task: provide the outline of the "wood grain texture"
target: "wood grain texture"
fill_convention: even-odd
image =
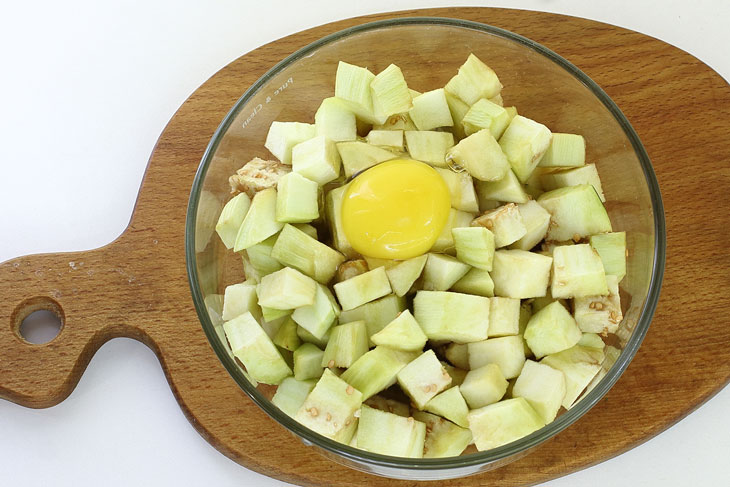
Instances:
[[[185,102],[161,135],[149,163],[131,223],[124,235],[108,246],[88,252],[27,256],[0,264],[0,397],[31,407],[47,407],[62,401],[73,389],[95,351],[110,338],[124,336],[141,340],[157,353],[175,396],[189,420],[210,443],[240,464],[267,475],[300,485],[416,485],[412,482],[381,479],[341,467],[301,444],[254,405],[228,376],[206,340],[190,298],[185,265],[184,228],[187,199],[197,166],[213,132],[242,91],[283,57],[328,33],[371,20],[412,15],[457,17],[487,23],[524,35],[558,52],[593,78],[623,110],[645,145],[656,170],[666,209],[668,247],[665,278],[660,303],[645,341],[628,370],[605,398],[578,422],[528,456],[503,468],[469,478],[469,485],[521,486],[542,482],[602,461],[633,447],[672,425],[716,393],[730,378],[730,302],[723,296],[730,285],[730,266],[725,243],[730,227],[730,87],[717,73],[687,53],[647,36],[601,23],[548,13],[484,8],[448,8],[384,14],[342,21],[301,32],[254,50],[217,73]],[[19,321],[30,309],[61,308],[64,326],[58,337],[47,344],[32,346],[22,341],[16,333]],[[438,482],[438,486],[464,485],[464,480]]]

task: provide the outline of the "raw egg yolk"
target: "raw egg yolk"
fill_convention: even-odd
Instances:
[[[426,253],[433,245],[443,230],[450,212],[450,192],[443,178],[429,165],[411,160],[392,160],[375,166],[356,176],[350,183],[345,193],[342,204],[342,220],[344,233],[354,250],[365,256],[386,259],[407,259]]]

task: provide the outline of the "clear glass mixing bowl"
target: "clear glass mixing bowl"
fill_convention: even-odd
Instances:
[[[657,303],[663,271],[666,242],[662,201],[652,166],[639,138],[619,109],[591,79],[559,55],[530,40],[510,32],[479,23],[445,18],[408,18],[367,23],[327,36],[301,49],[272,68],[243,94],[222,122],[206,150],[192,188],[187,217],[186,236],[187,265],[192,294],[201,323],[219,359],[239,386],[274,420],[331,459],[351,467],[386,477],[427,480],[459,477],[498,467],[521,457],[577,420],[604,396],[628,366],[647,331]],[[441,459],[407,459],[374,454],[344,445],[317,434],[297,423],[270,402],[274,388],[262,385],[254,387],[232,356],[221,330],[219,313],[220,295],[226,286],[244,280],[240,257],[225,248],[212,232],[223,204],[229,197],[228,177],[254,156],[269,156],[262,143],[273,120],[313,122],[313,116],[322,99],[333,95],[335,70],[339,60],[366,67],[376,73],[393,63],[401,68],[411,88],[424,91],[444,86],[471,52],[495,69],[504,87],[504,104],[517,106],[521,114],[546,124],[552,131],[584,134],[587,141],[587,160],[597,164],[607,201],[606,205],[615,230],[626,231],[628,252],[627,275],[620,285],[625,317],[611,342],[617,353],[607,355],[602,380],[576,405],[543,428],[515,442],[488,451]]]

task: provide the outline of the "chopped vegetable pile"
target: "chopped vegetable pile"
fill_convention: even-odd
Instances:
[[[278,386],[272,401],[287,415],[319,434],[363,450],[397,457],[427,458],[456,456],[475,448],[481,452],[516,440],[552,422],[563,408],[569,409],[602,378],[605,354],[616,352],[601,339],[616,331],[622,319],[618,285],[626,273],[626,234],[613,231],[596,165],[586,162],[585,139],[579,134],[552,133],[545,125],[518,114],[516,107],[503,107],[502,86],[494,71],[472,54],[445,86],[421,93],[409,88],[400,68],[392,64],[375,76],[366,68],[340,62],[336,72],[334,96],[323,100],[311,123],[278,120],[271,125],[264,145],[275,159],[259,154],[229,178],[234,195],[223,209],[215,229],[224,245],[241,256],[247,280],[225,287],[218,330],[252,381]]]

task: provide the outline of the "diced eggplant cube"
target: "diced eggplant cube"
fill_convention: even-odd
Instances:
[[[518,205],[518,210],[522,218],[522,222],[527,232],[518,240],[509,246],[514,249],[527,250],[531,249],[544,239],[547,233],[550,222],[550,214],[540,204],[533,200]]]
[[[316,182],[308,179],[297,172],[292,172],[282,177],[279,181],[277,187],[276,217],[277,221],[285,223],[295,223],[308,222],[319,218],[319,188]]]
[[[472,226],[481,226],[486,228],[494,234],[495,248],[501,248],[509,245],[523,237],[526,233],[526,228],[523,223],[521,215],[516,204],[509,203],[496,209],[483,214],[473,221]]]
[[[339,252],[333,249],[290,224],[285,224],[272,250],[271,256],[283,264],[295,268],[319,282],[325,284],[332,280],[339,265],[345,261],[345,257]]]
[[[415,359],[398,372],[397,376],[397,381],[403,391],[407,394],[418,409],[422,410],[427,402],[449,386],[451,382],[451,378],[441,364],[432,350],[428,350]]]
[[[368,340],[367,329],[364,321],[356,321],[336,326],[331,329],[330,338],[326,347],[322,358],[321,365],[325,367],[331,368],[335,367],[344,368],[350,367],[354,362],[368,351]]]
[[[340,170],[342,162],[335,142],[321,135],[296,145],[292,150],[292,167],[293,171],[321,185],[325,184],[338,178],[340,174]]]
[[[260,320],[262,317],[262,311],[257,302],[257,297],[256,284],[250,281],[227,286],[224,292],[223,305],[221,317],[222,321],[228,321],[246,312],[251,312],[255,319]]]
[[[490,300],[490,314],[489,337],[495,337],[517,335],[519,334],[520,299],[500,297],[492,297]]]
[[[546,364],[527,360],[520,375],[515,382],[512,392],[513,397],[524,397],[547,424],[554,420],[566,394],[566,387],[565,376],[562,371],[553,368]]]
[[[585,163],[585,141],[582,135],[562,133],[552,133],[553,137],[549,146],[539,163],[539,167],[572,167],[583,166]]]
[[[279,327],[272,340],[274,344],[283,349],[293,352],[299,348],[301,344],[301,340],[297,333],[297,324],[289,316]]]
[[[405,418],[395,414],[368,407],[367,405],[362,405],[357,435],[357,447],[375,453],[394,456],[416,458],[422,458],[426,432],[426,424],[416,420],[411,417]]]
[[[521,371],[526,359],[524,348],[521,336],[506,336],[504,337],[492,338],[482,341],[468,344],[468,352],[470,369],[474,370],[489,364],[494,364],[498,365],[505,379],[511,379],[517,377]]]
[[[371,130],[366,137],[367,143],[374,146],[385,148],[388,150],[404,151],[404,132],[401,130]]]
[[[626,240],[626,232],[616,232],[596,235],[592,235],[589,239],[590,245],[597,251],[601,258],[606,275],[615,275],[620,282],[626,274],[626,259],[627,255]]]
[[[284,227],[282,223],[276,221],[276,209],[277,191],[273,188],[269,188],[256,193],[237,234],[234,246],[234,251],[238,252],[259,243],[280,231]]]
[[[454,209],[475,213],[479,212],[479,207],[474,187],[474,183],[471,176],[465,172],[455,172],[450,169],[437,167],[436,170],[442,177],[448,186],[451,198],[451,205]]]
[[[508,383],[503,374],[499,365],[491,363],[481,367],[470,370],[467,374],[464,381],[460,386],[460,390],[470,409],[477,409],[500,401],[504,396],[507,389]]]
[[[447,167],[446,158],[447,151],[455,145],[454,137],[450,132],[430,131],[421,131],[411,130],[405,132],[405,139],[408,152],[413,159],[427,163],[436,167]]]
[[[399,67],[393,64],[391,64],[377,75],[370,83],[371,93],[373,104],[373,111],[377,117],[388,117],[395,114],[406,112],[412,108],[412,99],[407,84]]]
[[[306,123],[294,122],[284,122],[274,121],[271,125],[265,143],[265,147],[277,158],[284,164],[292,165],[292,148],[300,143],[315,137],[316,133],[315,125]]]
[[[494,283],[488,271],[476,268],[472,268],[469,272],[452,286],[452,290],[456,292],[470,294],[487,297],[494,297]]]
[[[564,187],[575,186],[581,184],[589,184],[594,188],[599,197],[602,202],[606,201],[603,191],[599,175],[595,164],[587,164],[587,165],[575,168],[546,173],[541,176],[541,182],[544,189],[548,191]]]
[[[436,414],[445,418],[464,428],[468,428],[468,423],[467,416],[469,408],[460,390],[460,386],[456,385],[440,393],[434,397],[425,405],[424,409],[429,412]]]
[[[380,267],[335,284],[334,289],[341,306],[343,310],[350,310],[391,293],[391,286],[384,268]]]
[[[357,66],[344,62],[340,61],[337,68],[335,82],[335,96],[343,101],[349,110],[356,114],[357,118],[367,123],[383,122],[385,120],[376,120],[373,109],[372,94],[370,86],[376,76],[366,68]]]
[[[381,330],[388,324],[396,318],[398,314],[407,308],[405,299],[391,294],[362,305],[356,308],[342,311],[339,318],[343,322],[348,322],[360,320],[365,321],[368,329],[368,335],[372,336]]]
[[[248,195],[244,193],[240,193],[226,203],[218,219],[215,229],[227,249],[232,249],[235,243],[236,237],[250,206],[251,201]]]
[[[472,105],[482,98],[493,98],[500,94],[502,86],[495,72],[478,58],[478,57],[471,53],[464,64],[459,68],[458,73],[447,84],[445,88],[448,92],[456,96],[468,105]]]
[[[608,295],[601,295],[580,297],[573,299],[574,316],[579,328],[585,333],[598,333],[603,335],[616,332],[623,317],[621,308],[618,283],[618,278],[613,275],[607,275],[606,279],[608,291]]]
[[[499,144],[507,158],[512,169],[519,180],[525,183],[549,147],[552,137],[550,130],[544,125],[518,114],[511,121],[499,140]]]
[[[295,419],[303,425],[320,434],[329,438],[345,443],[349,442],[353,431],[349,427],[357,419],[355,414],[361,406],[363,398],[361,392],[337,376],[329,369],[325,369],[324,373],[295,415]]]
[[[324,352],[315,345],[311,343],[304,343],[293,353],[294,369],[294,376],[298,381],[302,381],[312,379],[318,379],[322,375],[324,368],[321,364]]]
[[[363,401],[396,383],[396,374],[417,356],[419,352],[405,352],[384,347],[378,346],[363,355],[350,367],[342,374],[341,378],[361,392]]]
[[[395,349],[406,351],[418,351],[422,350],[426,343],[427,339],[421,328],[409,310],[405,310],[381,330],[370,337],[373,343],[377,346],[381,345]]]
[[[331,97],[323,100],[315,115],[315,122],[316,136],[323,136],[335,142],[350,141],[356,140],[357,136],[355,114],[349,109],[344,101],[335,97]]]
[[[548,288],[553,258],[535,253],[516,249],[514,250],[499,250],[495,252],[492,271],[490,275],[494,283],[494,292],[496,296],[524,299],[545,296]]]
[[[223,324],[224,330],[234,356],[240,360],[246,368],[247,373],[256,381],[268,384],[277,385],[286,377],[292,375],[291,370],[275,345],[256,320],[251,313],[247,312]]]
[[[549,191],[541,194],[537,200],[551,215],[551,221],[546,238],[552,241],[565,241],[573,239],[577,240],[588,236],[612,231],[611,223],[604,206],[592,185],[583,184]]]
[[[322,339],[329,331],[340,313],[340,309],[338,304],[328,288],[321,284],[317,283],[313,304],[298,307],[292,314],[292,318],[297,324],[305,329],[319,339]]]
[[[470,412],[468,416],[469,423],[477,449],[481,451],[486,451],[519,439],[541,428],[544,424],[543,420],[524,398],[514,398],[498,402]]]
[[[398,156],[390,151],[368,143],[359,141],[353,141],[349,142],[341,142],[336,144],[337,150],[341,158],[345,176],[349,178],[361,172],[382,162],[394,159]]]
[[[428,254],[424,254],[401,262],[394,266],[386,269],[386,273],[394,293],[400,297],[406,295],[411,289],[416,281],[421,275],[425,266],[426,262],[428,258]]]
[[[448,255],[432,253],[429,253],[423,272],[423,280],[422,289],[429,291],[446,291],[469,271],[470,266]]]
[[[444,349],[444,355],[448,361],[456,367],[469,370],[468,349],[468,344],[451,343]]]
[[[409,114],[414,123],[419,130],[430,130],[441,127],[449,127],[453,126],[453,122],[445,95],[444,89],[438,89],[421,94],[413,99],[413,107],[410,109]]]
[[[544,357],[540,362],[562,372],[564,374],[566,386],[566,392],[562,402],[563,407],[570,409],[580,395],[601,369],[601,365],[604,359],[604,354],[602,349],[577,345],[564,351]]]
[[[565,350],[578,343],[582,335],[581,331],[572,316],[559,301],[555,301],[531,316],[524,333],[524,337],[533,353],[538,358]]]
[[[462,120],[466,135],[469,135],[483,129],[488,129],[493,136],[498,140],[510,122],[510,117],[506,110],[501,106],[491,101],[482,98],[472,105]]]
[[[278,237],[277,233],[259,243],[247,248],[244,252],[253,268],[260,280],[262,277],[282,269],[283,265],[277,260],[271,256],[272,251]]]
[[[489,130],[485,129],[470,135],[462,140],[447,152],[446,157],[447,163],[463,168],[474,178],[481,181],[499,181],[505,176],[510,166],[507,158],[500,146]]]
[[[421,411],[415,411],[413,415],[415,420],[422,422],[426,425],[426,434],[423,452],[423,458],[441,458],[457,456],[461,454],[472,441],[472,435],[469,429],[460,427],[447,420],[432,414]]]
[[[294,309],[314,303],[317,287],[317,283],[307,276],[296,270],[289,267],[286,267],[278,271],[263,277],[257,288],[258,300],[258,305],[278,309]]]
[[[414,316],[430,340],[444,340],[465,343],[483,340],[488,336],[489,318],[489,299],[484,297],[451,292],[435,291],[419,291],[414,300]]]
[[[485,227],[479,226],[477,227],[470,227],[456,228],[452,229],[457,258],[463,262],[473,267],[486,271],[492,270],[495,247],[495,235]]]
[[[517,203],[525,203],[529,201],[529,196],[511,169],[508,169],[503,177],[496,181],[476,181],[476,190],[480,203],[484,201],[497,201]]]
[[[608,294],[606,277],[601,259],[597,252],[588,244],[580,244],[555,247],[553,253],[552,280],[551,291],[553,298],[573,298]]]
[[[293,418],[305,400],[316,384],[316,380],[298,380],[293,377],[286,377],[278,387],[271,401],[285,413],[289,416]]]
[[[464,117],[469,110],[470,106],[453,94],[447,90],[445,94],[447,102],[453,122],[453,126],[452,128],[453,134],[457,141],[466,137],[465,129],[462,123]]]

